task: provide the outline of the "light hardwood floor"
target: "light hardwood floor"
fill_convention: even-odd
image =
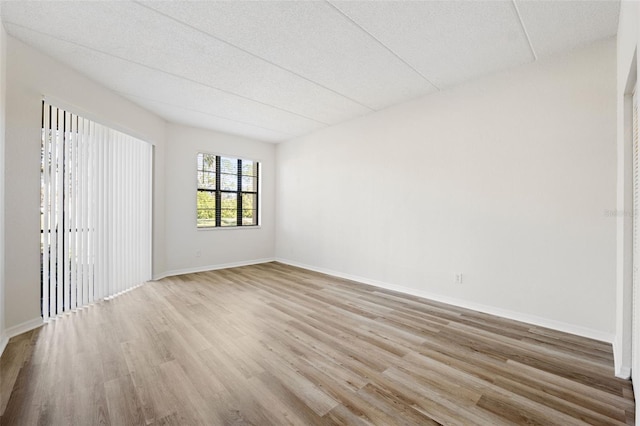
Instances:
[[[472,424],[477,425],[534,424],[550,425],[597,424],[633,424],[634,407],[631,383],[614,377],[611,348],[608,344],[506,320],[275,263],[173,277],[149,283],[115,299],[67,315],[36,330],[12,339],[0,360],[0,410],[7,405],[0,419],[1,425],[138,425],[229,425],[313,425],[317,424],[384,425]]]

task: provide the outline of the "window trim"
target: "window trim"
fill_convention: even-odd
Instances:
[[[196,171],[195,175],[196,185],[196,229],[206,231],[212,230],[253,229],[261,229],[261,198],[262,186],[261,182],[262,166],[262,161],[255,159],[242,157],[237,155],[231,155],[223,154],[201,150],[196,151]],[[199,226],[198,221],[198,195],[200,192],[211,193],[215,195],[215,226]],[[198,173],[206,171],[199,168],[198,159],[200,155],[215,156],[215,189],[201,188]],[[236,190],[223,190],[220,186],[222,173],[221,162],[222,158],[232,159],[237,161],[237,173],[230,175],[235,175],[237,179]],[[236,205],[236,225],[222,225],[222,198],[223,194],[235,194],[237,202]],[[255,205],[253,209],[255,212],[255,224],[247,225],[243,223],[242,211],[248,209],[243,209],[242,202],[242,196],[246,194],[255,195]],[[242,177],[247,176],[253,177],[256,181],[254,191],[242,191]],[[256,166],[255,175],[244,175],[242,171],[242,161],[252,161]]]

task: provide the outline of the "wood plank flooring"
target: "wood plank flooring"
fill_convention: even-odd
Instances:
[[[276,263],[192,274],[151,282],[114,299],[65,316],[34,331],[12,339],[0,360],[0,410],[6,406],[0,420],[1,425],[434,425],[506,425],[511,424],[576,425],[580,424],[615,425],[633,424],[635,410],[631,383],[614,377],[611,345],[364,285]]]

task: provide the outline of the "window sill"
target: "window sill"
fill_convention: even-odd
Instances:
[[[260,226],[237,226],[235,227],[196,227],[197,231],[221,231],[242,230],[254,230],[263,228]]]

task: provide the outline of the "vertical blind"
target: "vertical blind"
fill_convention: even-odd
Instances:
[[[45,320],[105,298],[112,297],[143,283],[151,278],[151,256],[152,146],[145,142],[43,102],[42,110],[41,173],[41,223],[42,315]]]
[[[638,375],[640,372],[640,317],[640,301],[638,300],[640,296],[640,278],[639,274],[640,260],[640,225],[637,214],[640,212],[640,200],[639,139],[638,106],[637,92],[634,89],[633,98],[633,146],[632,150],[633,154],[633,232],[632,236],[633,254],[632,262],[633,264],[632,287],[632,358],[631,367],[632,377],[636,382],[639,378]]]

